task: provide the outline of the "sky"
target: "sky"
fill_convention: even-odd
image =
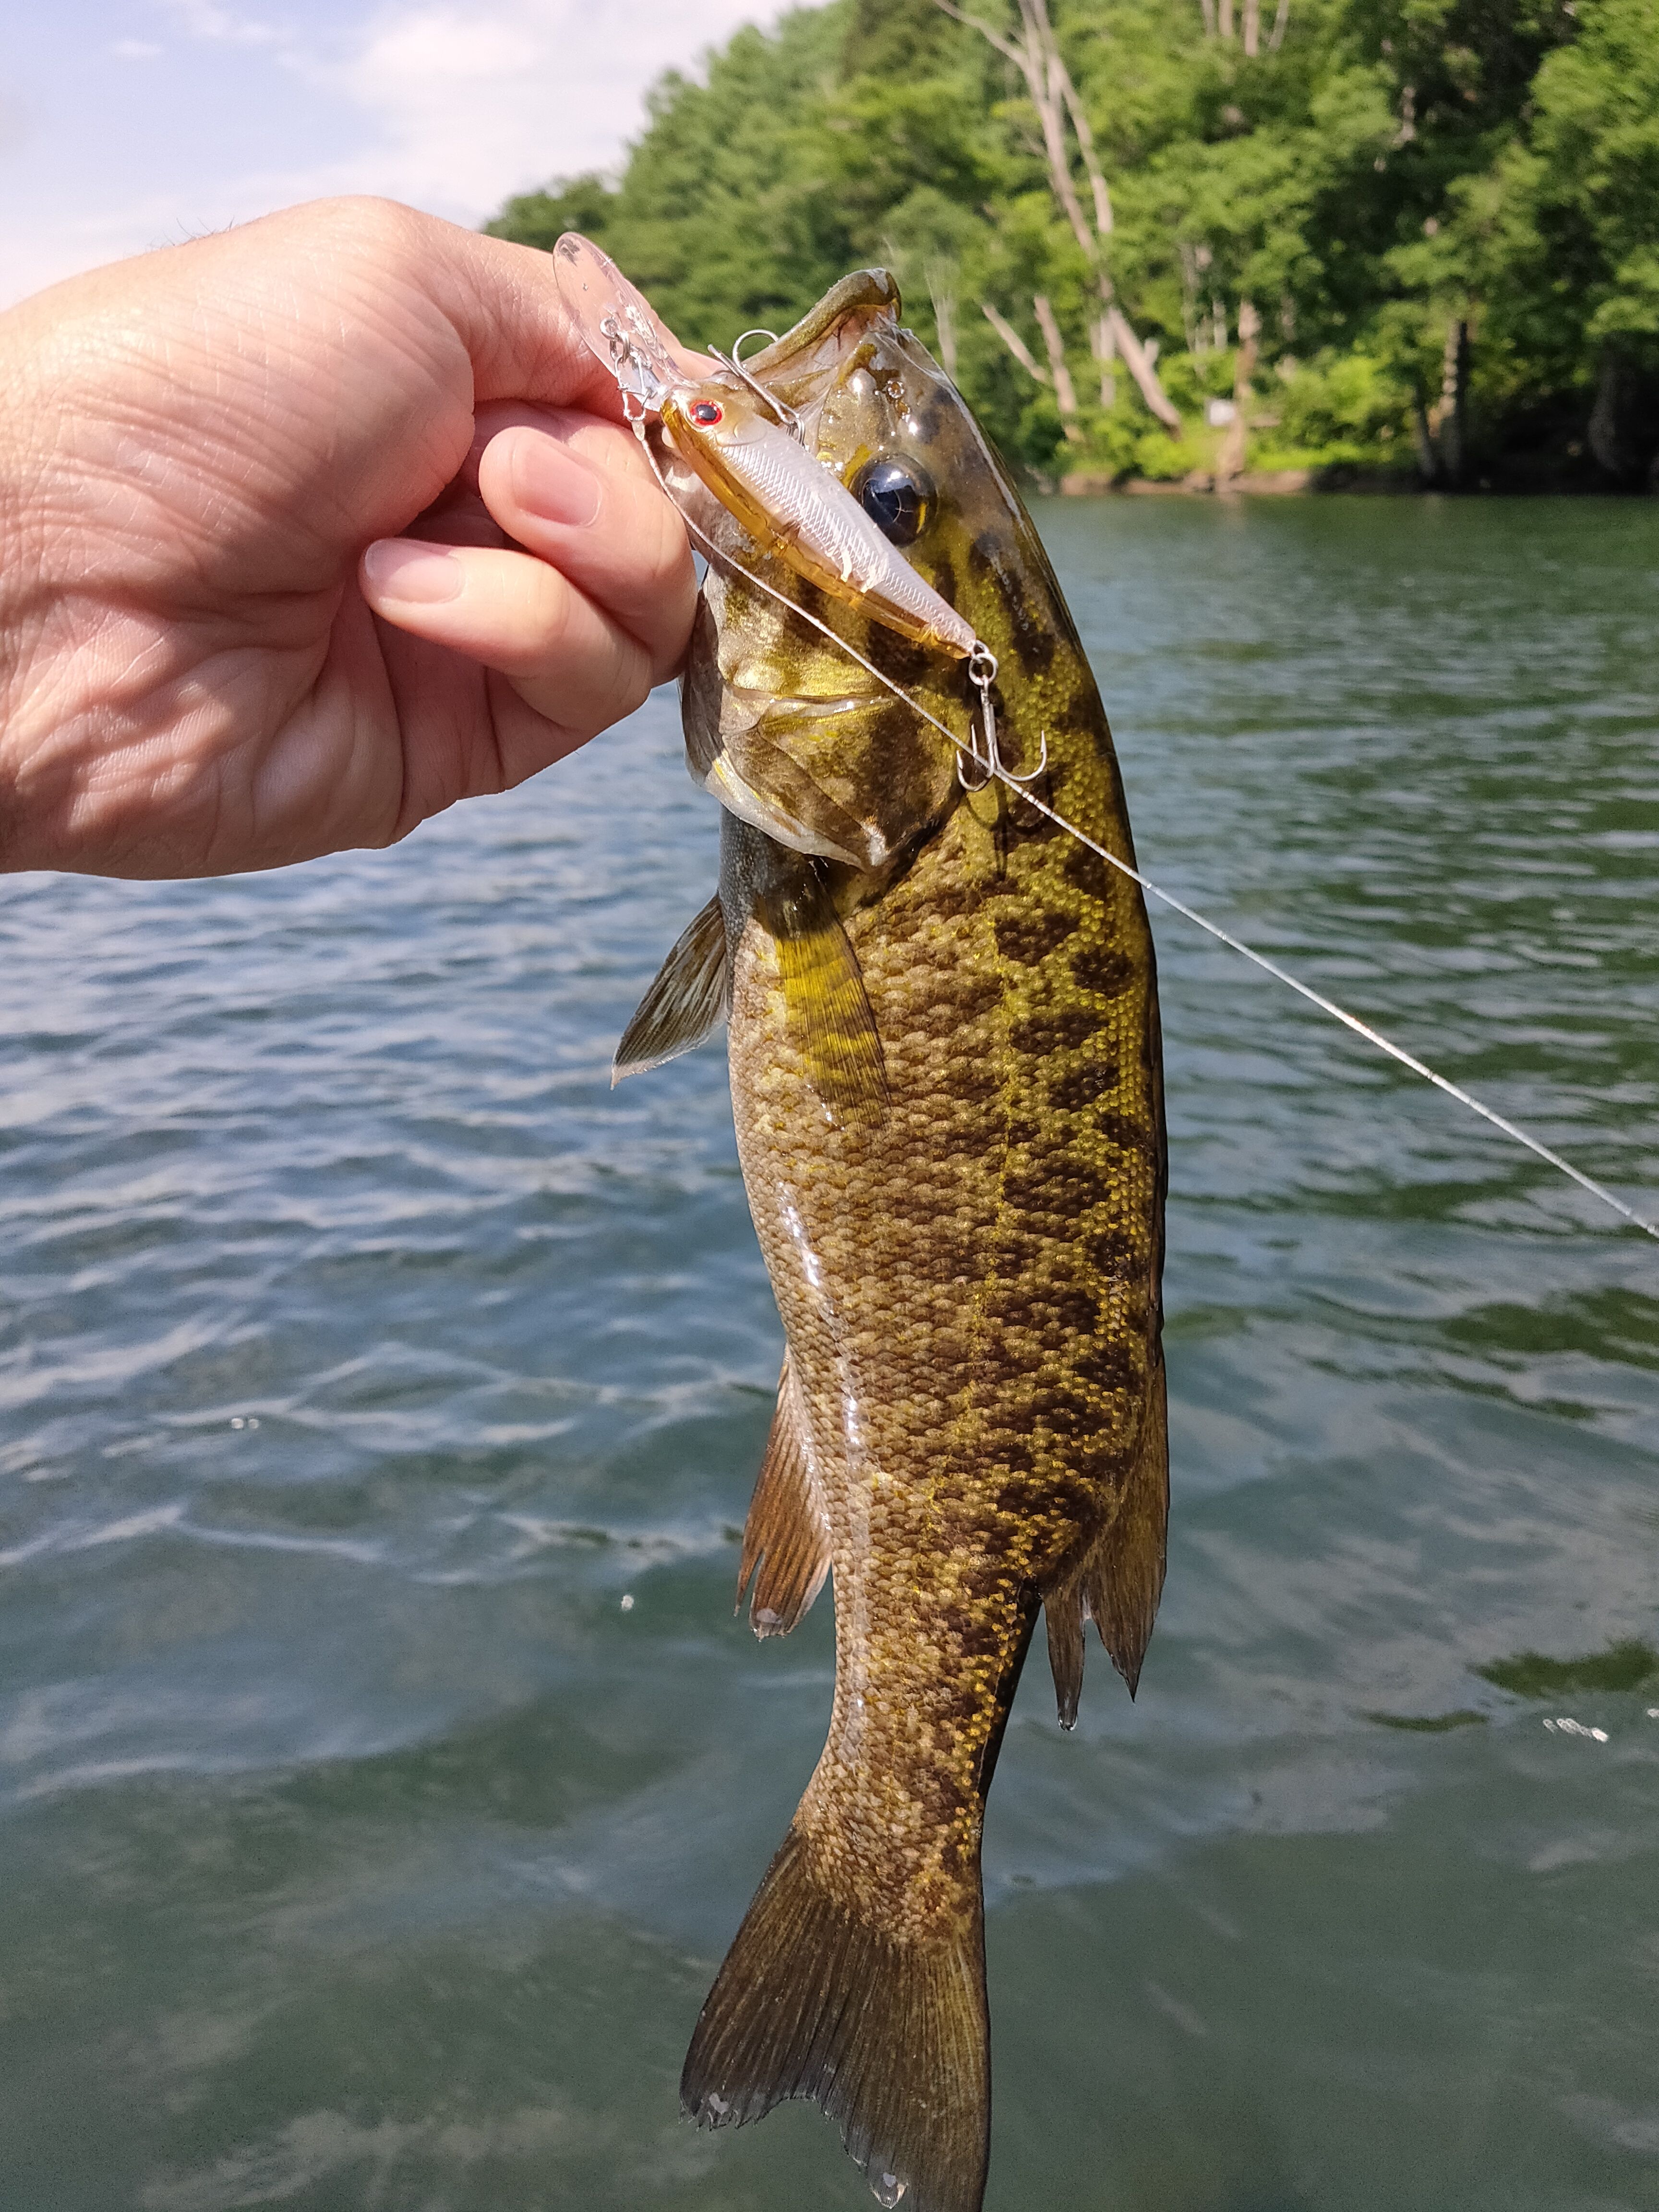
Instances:
[[[561,174],[617,165],[644,121],[644,92],[666,67],[689,68],[742,23],[775,18],[775,0],[27,0],[9,10],[4,77],[0,80],[0,307],[78,270],[329,192],[384,192],[461,222],[477,224],[509,196]]]

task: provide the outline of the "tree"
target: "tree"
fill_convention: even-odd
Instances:
[[[911,318],[1011,454],[1039,469],[1221,474],[1251,465],[1251,441],[1280,425],[1293,464],[1408,462],[1414,434],[1425,476],[1478,480],[1523,446],[1553,453],[1558,470],[1593,470],[1570,451],[1586,447],[1616,481],[1641,482],[1659,439],[1659,0],[829,0],[733,37],[697,78],[671,74],[652,93],[647,125],[618,178],[575,177],[511,202],[491,228],[545,246],[567,226],[595,234],[688,340],[725,343],[747,326],[784,327],[851,265],[882,260],[899,273]],[[1212,453],[1205,403],[1237,395],[1231,441]]]
[[[1179,434],[1182,418],[1159,383],[1154,362],[1119,306],[1109,266],[1109,242],[1115,227],[1112,205],[1086,112],[1060,50],[1046,0],[1017,0],[1021,31],[1012,37],[951,0],[935,0],[944,13],[970,27],[1019,70],[1040,125],[1050,189],[1092,274],[1101,305],[1093,333],[1093,350],[1101,366],[1103,404],[1111,404],[1109,362],[1121,353],[1148,408],[1171,433]],[[1058,392],[1069,375],[1053,336],[1052,309],[1042,295],[1032,301],[1050,356],[1051,377]],[[1074,179],[1073,146],[1089,185],[1091,206],[1086,215]],[[1062,416],[1077,413],[1061,402]]]

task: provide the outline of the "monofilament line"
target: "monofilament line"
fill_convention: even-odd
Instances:
[[[1538,1139],[1353,1013],[1292,975],[1275,961],[1236,937],[1103,848],[1029,791],[1015,787],[1019,796],[1157,899],[1271,975],[1370,1043],[1467,1108],[1507,1136],[1553,1167],[1651,1237],[1659,1240],[1659,1227],[1636,1212],[1615,1194]]]
[[[1644,1218],[1611,1191],[1540,1140],[1377,1030],[1159,885],[1067,820],[999,763],[991,771],[1018,799],[1030,805],[1140,889],[1270,975],[1384,1054],[1444,1093],[1553,1168],[1649,1237],[1659,1242],[1659,1226]],[[964,754],[977,758],[970,741],[954,732],[826,623],[714,544],[672,495],[640,425],[635,426],[658,480],[710,559],[774,599],[791,614],[811,625]]]

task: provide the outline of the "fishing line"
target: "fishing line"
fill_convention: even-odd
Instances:
[[[1160,886],[1059,813],[999,760],[993,760],[988,771],[1016,795],[1145,892],[1259,968],[1379,1050],[1450,1097],[1553,1168],[1649,1237],[1659,1242],[1659,1228],[1565,1158],[1364,1020]],[[970,738],[959,737],[830,626],[720,548],[686,511],[666,483],[640,416],[630,418],[658,483],[702,547],[708,558],[763,592],[794,616],[812,626],[982,769],[988,765]]]

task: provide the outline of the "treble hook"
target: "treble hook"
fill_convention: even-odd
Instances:
[[[1020,786],[1036,783],[1046,772],[1048,758],[1046,727],[1042,733],[1039,761],[1032,770],[1017,774],[1002,760],[998,739],[996,717],[990,694],[999,668],[996,656],[982,641],[976,640],[968,662],[969,682],[980,694],[980,726],[983,733],[984,750],[980,750],[979,734],[971,718],[967,745],[957,757],[957,776],[963,791],[971,796],[984,790],[994,779],[1000,778]],[[978,780],[970,781],[963,765],[970,758],[979,771]]]

